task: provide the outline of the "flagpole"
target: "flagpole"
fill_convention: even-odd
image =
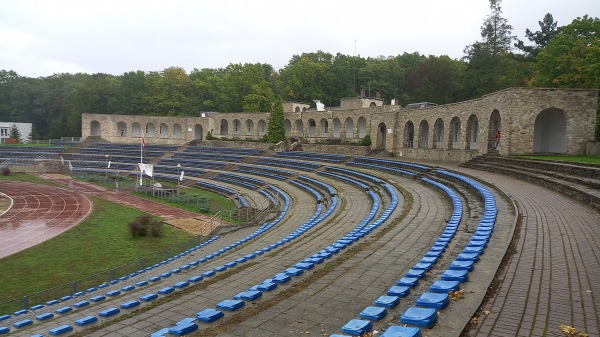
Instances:
[[[140,152],[140,164],[143,164],[143,153],[144,141],[144,137],[143,132],[141,137]],[[142,185],[143,173],[140,165],[140,176],[139,181],[140,189],[141,191]]]

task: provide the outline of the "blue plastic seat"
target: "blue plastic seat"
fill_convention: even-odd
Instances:
[[[376,306],[388,308],[392,308],[396,307],[399,303],[401,299],[397,296],[390,296],[384,295],[375,300],[374,303]]]
[[[342,327],[342,331],[349,334],[353,336],[361,336],[368,332],[372,330],[372,324],[370,321],[366,320],[352,319]]]
[[[382,337],[421,337],[422,335],[420,329],[415,327],[394,326],[390,326],[381,336]]]
[[[208,308],[200,312],[198,312],[196,316],[198,320],[207,323],[209,323],[217,320],[224,316],[224,313],[218,310],[212,308]]]
[[[455,281],[464,282],[468,280],[468,271],[466,270],[446,270],[441,276],[442,281],[443,280],[450,281]]]
[[[416,304],[419,306],[438,309],[439,310],[443,309],[448,306],[450,301],[448,293],[432,293],[428,292],[424,293],[417,299]]]
[[[456,260],[458,261],[454,261],[450,264],[449,269],[454,270],[463,270],[472,271],[474,268],[473,264],[475,263],[472,261],[460,261]]]
[[[196,320],[192,318],[186,318],[182,320],[176,323],[177,324],[173,327],[169,328],[168,333],[177,336],[183,336],[192,332],[198,329],[198,325],[194,322]]]
[[[460,285],[459,281],[453,280],[436,280],[430,287],[430,292],[437,293],[443,293],[447,294],[450,291],[456,291],[460,290]]]
[[[406,286],[413,287],[417,285],[419,281],[419,279],[415,277],[404,277],[395,283],[399,286]]]
[[[113,315],[118,314],[120,311],[120,309],[115,307],[112,307],[99,312],[99,316],[104,317],[109,317]]]
[[[360,318],[367,319],[373,321],[378,321],[382,319],[387,315],[387,311],[385,307],[367,306],[359,315]]]
[[[409,324],[421,327],[428,328],[432,327],[436,323],[438,318],[436,309],[432,308],[426,308],[410,307],[401,315],[400,320],[402,323]]]
[[[255,300],[261,297],[262,296],[262,292],[257,290],[258,291],[248,291],[239,293],[233,297],[235,298],[233,299],[239,299],[249,301]]]
[[[238,300],[234,299],[232,300],[225,300],[217,304],[217,308],[221,309],[222,310],[233,311],[237,310],[241,308],[246,304],[243,300]]]
[[[73,327],[65,324],[55,328],[49,330],[50,335],[55,336],[63,334],[69,332],[73,330]]]
[[[387,291],[387,295],[390,296],[396,296],[402,298],[402,297],[406,297],[410,292],[410,287],[408,286],[393,286]]]
[[[91,324],[98,321],[98,318],[90,315],[82,318],[75,321],[75,324],[79,326],[83,326]]]

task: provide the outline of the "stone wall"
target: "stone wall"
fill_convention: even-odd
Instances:
[[[502,155],[527,154],[558,148],[560,153],[575,154],[584,154],[588,142],[594,139],[595,121],[599,90],[522,88],[511,88],[468,101],[418,109],[405,109],[398,106],[385,105],[366,108],[340,109],[323,111],[285,112],[286,135],[312,144],[333,139],[342,142],[358,142],[369,134],[372,144],[371,149],[382,148],[397,156],[412,158],[463,162],[475,156],[487,153],[495,147],[495,134],[500,130],[501,138],[496,150]],[[207,113],[200,117],[169,117],[84,114],[82,118],[82,137],[99,136],[108,141],[129,143],[140,142],[141,130],[148,131],[144,136],[147,143],[174,144],[184,144],[194,140],[204,140],[209,130],[215,138],[258,140],[263,137],[267,129],[269,113]],[[362,106],[364,99],[360,97],[355,100]],[[547,130],[560,130],[558,135]]]

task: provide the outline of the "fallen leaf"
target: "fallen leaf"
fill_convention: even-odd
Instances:
[[[491,311],[490,310],[486,310],[482,312],[484,313],[483,314],[487,315],[491,314]]]

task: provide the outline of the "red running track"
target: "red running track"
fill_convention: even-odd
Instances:
[[[45,241],[61,233],[75,225],[85,218],[91,210],[92,206],[90,202],[83,194],[56,187],[15,181],[0,181],[0,192],[10,197],[13,201],[12,207],[0,216],[0,259]]]

